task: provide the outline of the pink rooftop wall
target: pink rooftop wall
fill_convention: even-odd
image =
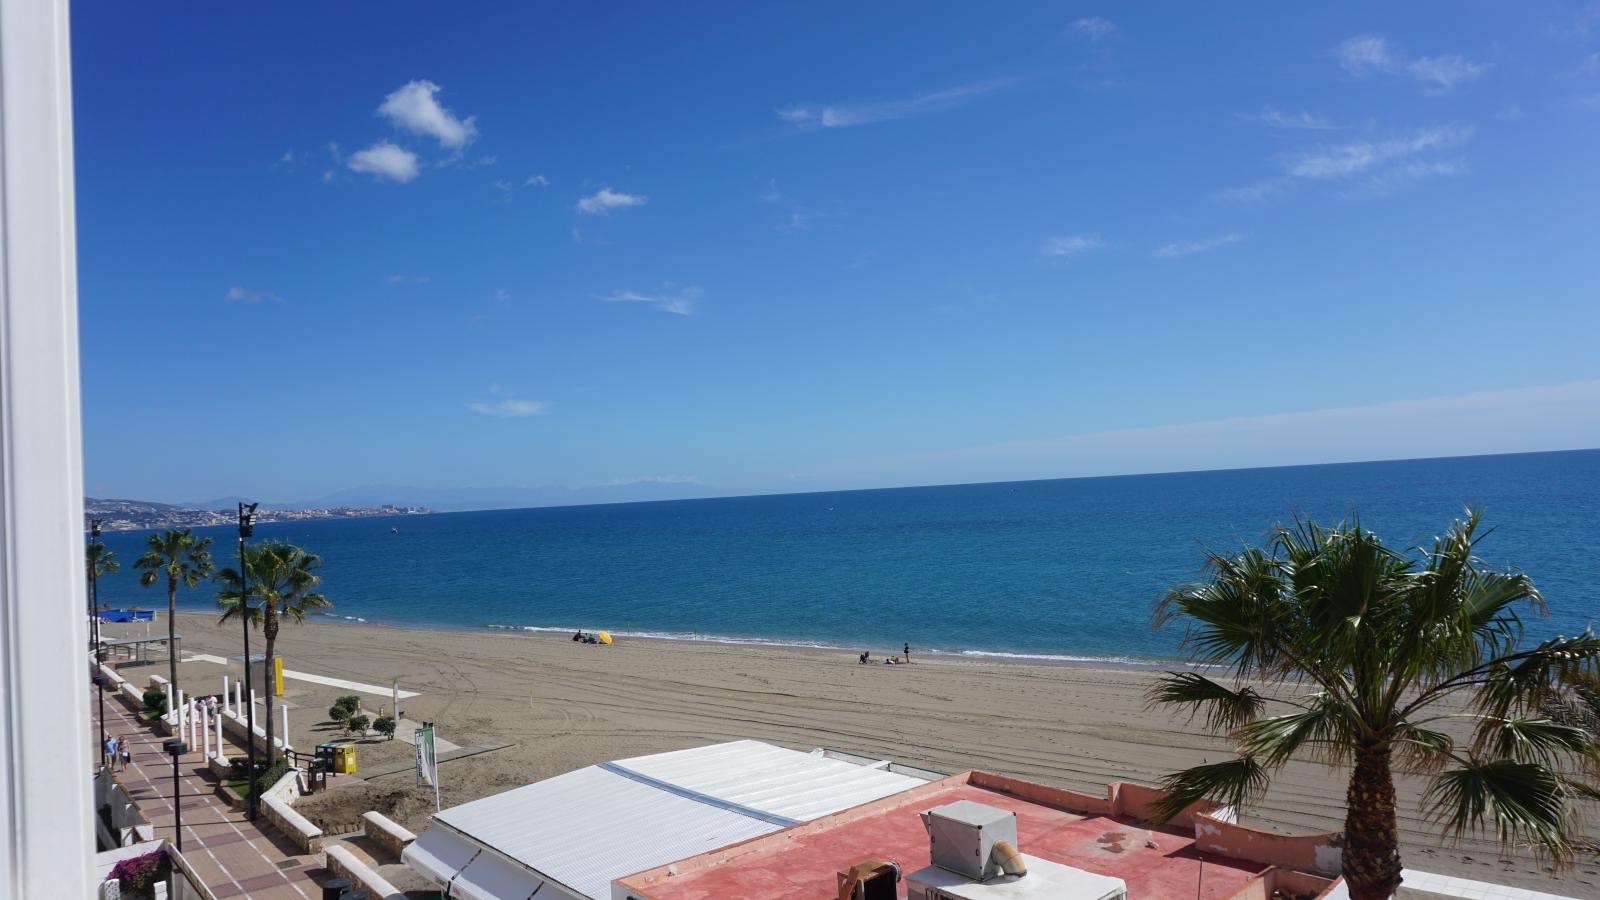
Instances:
[[[771,841],[789,839],[821,831],[876,814],[885,809],[915,802],[917,797],[954,785],[967,784],[1070,812],[1154,822],[1151,806],[1165,794],[1158,789],[1125,782],[1111,782],[1102,796],[1056,788],[975,769],[947,777],[910,790],[773,833],[619,879],[618,883],[642,897],[649,897],[648,887],[664,878],[682,876],[738,858],[745,853],[771,846]],[[1273,866],[1235,895],[1234,900],[1267,900],[1275,887],[1290,887],[1304,893],[1316,888],[1318,896],[1330,890],[1340,871],[1342,833],[1284,835],[1235,824],[1233,808],[1209,801],[1198,801],[1167,822],[1168,826],[1194,829],[1196,848],[1221,856]]]

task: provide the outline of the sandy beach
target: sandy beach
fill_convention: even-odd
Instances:
[[[443,763],[440,778],[446,807],[593,763],[739,738],[752,738],[801,749],[824,746],[949,772],[980,768],[1072,789],[1096,791],[1113,779],[1153,784],[1166,772],[1227,755],[1228,747],[1169,709],[1148,710],[1144,696],[1154,671],[929,658],[909,666],[859,665],[851,652],[641,640],[623,641],[610,647],[579,644],[558,635],[424,630],[319,621],[283,626],[278,646],[288,669],[385,686],[393,679],[421,695],[401,702],[407,719],[436,721],[440,736],[464,747],[505,741],[509,747]],[[1600,865],[1591,857],[1554,879],[1547,864],[1522,853],[1508,856],[1481,839],[1443,845],[1421,811],[1422,781],[1404,776],[1399,785],[1405,863],[1410,867],[1579,896],[1600,896]],[[1334,830],[1342,826],[1343,773],[1323,766],[1296,762],[1278,775],[1265,802],[1246,813],[1245,822],[1286,831]],[[407,770],[330,790],[301,807],[314,819],[336,824],[375,807],[420,830],[434,804]],[[304,749],[341,735],[325,713],[341,689],[291,679],[286,684],[293,744]],[[240,652],[237,627],[219,628],[213,615],[179,614],[184,653],[229,656]],[[409,762],[413,748],[399,740],[370,739],[359,746],[361,771]],[[225,667],[193,660],[180,666],[180,679],[196,691],[218,692]],[[391,705],[387,697],[365,696],[368,711]],[[164,659],[149,670],[166,674]]]

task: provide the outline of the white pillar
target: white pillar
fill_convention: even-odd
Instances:
[[[235,686],[234,709],[236,716],[243,718],[245,711],[243,705],[243,681],[235,681],[234,688]]]
[[[249,696],[249,713],[253,719],[255,709],[257,705],[256,692],[251,690]],[[248,734],[247,738],[250,742],[254,742],[255,734]],[[249,719],[245,719],[247,731],[249,726]]]
[[[392,701],[391,716],[398,722],[400,715],[399,701],[400,703],[398,680],[392,681]]]
[[[218,756],[226,756],[223,734],[223,720],[220,714],[215,718],[216,738],[216,752]]]
[[[211,756],[210,741],[211,730],[207,712],[205,708],[201,709],[201,723],[203,759],[209,760]]]
[[[230,698],[230,679],[228,675],[222,675],[223,688],[222,695],[222,708],[226,711]]]
[[[181,737],[181,732],[183,720],[184,692],[180,689],[174,689],[172,701],[173,703],[174,714],[172,720],[174,735]]]
[[[281,728],[279,737],[285,747],[289,746],[288,741],[289,731],[288,708],[285,703],[279,707],[281,711]]]

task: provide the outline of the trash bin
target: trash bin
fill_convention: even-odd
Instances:
[[[335,772],[335,753],[338,745],[331,743],[316,744],[315,755],[323,772]]]
[[[355,745],[338,745],[335,750],[335,766],[334,771],[341,774],[355,774],[357,762]]]
[[[353,884],[350,879],[336,877],[325,882],[322,887],[322,900],[340,900],[352,890]]]

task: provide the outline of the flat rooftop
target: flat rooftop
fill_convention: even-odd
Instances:
[[[1129,898],[1196,898],[1228,900],[1269,866],[1197,850],[1193,828],[1157,826],[1127,818],[1074,811],[981,786],[966,776],[953,776],[884,800],[665,867],[617,881],[640,900],[724,900],[731,897],[834,897],[837,891],[836,871],[867,858],[895,861],[905,875],[931,864],[927,835],[919,813],[960,799],[1016,812],[1020,852],[1125,881]],[[896,895],[907,897],[903,880]]]

